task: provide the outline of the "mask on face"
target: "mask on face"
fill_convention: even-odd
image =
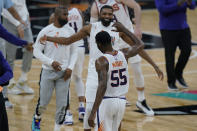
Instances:
[[[102,18],[100,18],[101,21],[103,25],[107,27],[108,26],[109,26],[112,21],[112,19]]]
[[[68,21],[66,18],[66,20],[64,19],[58,18],[58,21],[61,27],[63,27],[66,23],[67,25]]]

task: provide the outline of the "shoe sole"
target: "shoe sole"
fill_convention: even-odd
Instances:
[[[184,86],[177,80],[175,81],[179,84],[178,85],[185,89],[189,88],[187,87],[189,86]]]
[[[154,114],[149,114],[145,113],[136,103],[136,107],[141,111],[147,116],[154,116]]]
[[[27,91],[23,88],[22,87],[20,84],[15,85],[18,86],[16,87],[22,91],[22,94],[34,94],[34,90],[29,87],[28,88],[32,89],[29,91]]]
[[[168,87],[168,90],[171,91],[178,91],[180,89],[176,88],[178,89],[172,89]]]
[[[75,123],[71,122],[66,122],[62,124],[66,125],[73,125]]]
[[[8,91],[8,94],[18,95],[23,94],[23,92],[19,92],[19,90],[17,93],[12,91]]]

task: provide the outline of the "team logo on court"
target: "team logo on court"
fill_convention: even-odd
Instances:
[[[197,90],[190,90],[192,91],[188,91],[176,92],[172,92],[162,93],[152,94],[156,96],[171,97],[169,98],[183,99],[188,100],[197,101]]]
[[[155,108],[153,109],[156,116],[157,115],[197,115],[197,105],[189,105],[185,106],[178,106],[174,107],[160,108]],[[142,111],[138,110],[134,110],[137,112],[142,113]]]
[[[185,106],[179,106],[173,107],[161,108],[157,108],[153,109],[155,113],[155,115],[197,115],[197,105],[189,105]],[[175,92],[160,93],[154,94],[152,95],[158,96],[169,97],[171,98],[182,99],[194,101],[197,101],[197,90],[193,90],[189,91]],[[142,111],[136,110],[136,112],[140,112]]]

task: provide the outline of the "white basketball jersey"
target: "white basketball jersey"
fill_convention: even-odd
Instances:
[[[80,30],[83,26],[83,19],[80,13],[79,14],[79,10],[77,8],[73,8],[69,10],[68,18],[68,22],[69,24],[75,31],[76,32],[80,31]],[[79,40],[78,42],[77,40],[78,46],[83,46],[84,45],[84,41],[83,40]]]
[[[119,33],[111,31],[111,30],[115,28],[112,27],[113,23],[113,22],[107,27],[103,26],[101,22],[94,22],[96,23],[92,23],[90,35],[90,51],[89,55],[90,55],[89,65],[90,69],[91,67],[95,68],[95,63],[96,59],[100,57],[100,56],[104,54],[98,49],[95,38],[96,34],[101,31],[105,31],[109,33],[112,38],[112,43],[115,43],[119,41],[120,40]]]
[[[117,51],[114,55],[108,54],[104,54],[103,56],[107,59],[109,64],[108,73],[107,88],[105,94],[105,96],[114,97],[124,96],[128,91],[129,85],[129,78],[128,65],[124,55],[121,51]]]
[[[114,17],[115,21],[117,21],[123,24],[127,29],[133,33],[134,33],[134,30],[133,25],[130,19],[128,8],[128,7],[121,2],[118,2],[118,0],[106,0],[106,2],[104,3],[100,2],[100,0],[95,0],[95,2],[99,12],[100,12],[100,9],[105,5],[107,5],[112,6],[112,7],[114,11]],[[113,48],[117,50],[124,48],[126,48],[131,47],[121,39],[119,43],[114,45]],[[141,61],[141,57],[138,55],[135,56],[130,58],[129,61],[132,63],[140,62]]]
[[[105,5],[107,5],[112,6],[112,7],[114,11],[114,17],[115,21],[117,21],[121,23],[128,29],[132,32],[134,32],[133,27],[133,25],[130,19],[129,13],[128,11],[128,7],[123,4],[124,3],[118,2],[115,0],[106,0],[106,2],[104,3],[100,2],[100,0],[95,0],[95,2],[99,12],[100,12],[100,9]]]

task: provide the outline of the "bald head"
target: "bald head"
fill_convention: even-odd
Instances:
[[[68,19],[68,9],[67,8],[63,6],[58,6],[60,7],[56,7],[54,16],[55,18],[55,22],[57,22],[61,27],[65,25],[66,23],[67,25]]]
[[[63,14],[68,14],[68,8],[64,6],[58,6],[60,7],[56,7],[55,10],[55,15],[54,13],[55,17],[61,16]]]

